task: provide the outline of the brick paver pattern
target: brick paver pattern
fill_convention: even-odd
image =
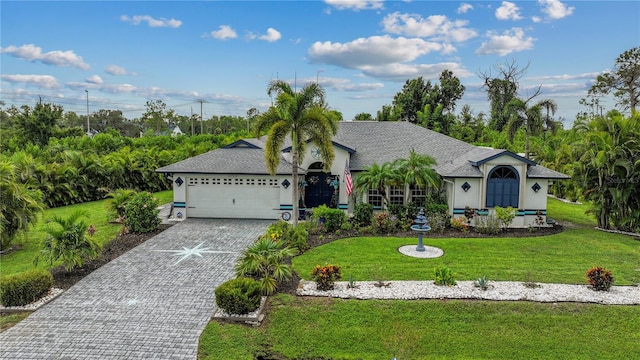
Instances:
[[[90,274],[49,304],[44,306],[16,325],[0,334],[0,359],[196,359],[199,337],[216,309],[214,290],[221,283],[233,277],[233,267],[241,252],[266,230],[271,221],[257,220],[188,219],[168,229]],[[193,254],[178,262],[182,256],[175,253],[156,250],[175,250],[192,249],[200,244],[210,252]]]

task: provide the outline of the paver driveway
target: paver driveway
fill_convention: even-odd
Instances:
[[[241,252],[261,234],[271,222],[259,220],[188,219],[168,229],[90,274],[52,302],[38,310],[20,323],[0,334],[0,359],[150,359],[196,359],[199,336],[215,310],[214,288],[233,276],[233,267]]]

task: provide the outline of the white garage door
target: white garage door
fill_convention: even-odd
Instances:
[[[261,177],[220,176],[222,177],[203,176],[187,178],[187,217],[216,218],[276,219],[279,215],[279,206],[280,190],[277,178]]]

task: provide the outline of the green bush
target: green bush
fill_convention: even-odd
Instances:
[[[47,293],[53,285],[53,277],[49,271],[45,270],[32,270],[7,276],[0,278],[0,302],[4,307],[13,306],[23,306],[37,300]]]
[[[590,269],[586,272],[587,281],[595,291],[608,291],[614,282],[614,278],[611,271],[598,266]]]
[[[366,203],[361,203],[356,204],[354,208],[354,213],[353,220],[356,226],[361,227],[368,226],[372,224],[373,212],[373,205]]]
[[[241,315],[249,313],[256,310],[260,306],[261,296],[261,290],[259,282],[253,279],[243,277],[230,280],[220,285],[215,291],[216,303],[218,307],[222,309],[228,314],[234,314]]]
[[[445,233],[443,232],[450,224],[450,217],[448,214],[434,213],[426,216],[427,218],[427,223],[430,227],[432,232],[439,234]]]
[[[495,209],[496,217],[499,221],[502,228],[506,230],[511,224],[516,215],[516,209],[510,206],[506,208],[504,208],[497,206]]]
[[[290,226],[282,236],[282,240],[285,246],[296,249],[299,253],[303,253],[305,251],[309,248],[307,240],[308,238],[308,232],[305,226],[301,225],[295,226],[297,227]]]
[[[425,206],[424,211],[426,215],[436,214],[440,214],[447,215],[449,209],[447,204],[434,203],[430,203]]]
[[[161,221],[159,217],[158,201],[150,192],[140,192],[133,196],[126,206],[126,214],[125,225],[132,233],[146,233],[156,231]]]
[[[334,282],[341,279],[341,270],[340,266],[336,265],[331,265],[329,264],[324,266],[316,265],[312,271],[311,276],[316,282],[318,290],[324,290],[322,291],[330,290],[334,288]]]
[[[347,217],[344,211],[339,209],[335,209],[329,208],[325,205],[322,205],[314,209],[313,214],[314,218],[321,222],[320,219],[324,219],[324,226],[328,232],[333,232],[341,228],[343,224],[347,221]]]
[[[373,229],[375,233],[382,234],[387,234],[391,232],[396,230],[396,226],[397,224],[395,220],[395,215],[392,219],[388,212],[384,211],[383,212],[377,213],[374,217]]]
[[[113,199],[107,203],[108,210],[111,211],[114,217],[119,220],[124,218],[126,214],[126,205],[132,198],[135,194],[135,191],[130,189],[117,189],[107,194],[108,198],[109,197]]]
[[[487,215],[485,216],[477,216],[476,219],[474,228],[476,232],[483,234],[494,235],[499,234],[501,230],[500,224],[500,220],[499,220],[493,215]]]
[[[455,280],[453,271],[450,268],[446,267],[439,267],[434,269],[435,275],[435,284],[438,285],[443,285],[452,286],[456,285],[456,281]]]

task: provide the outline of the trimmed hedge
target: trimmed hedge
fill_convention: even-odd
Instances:
[[[331,208],[329,208],[325,205],[321,205],[313,210],[313,217],[320,222],[324,219],[324,225],[328,233],[329,232],[333,232],[341,228],[343,224],[347,221],[347,217],[346,213],[342,210]]]
[[[0,278],[0,302],[4,307],[13,306],[23,306],[37,300],[49,291],[53,285],[53,276],[48,270],[31,270],[24,272],[11,275]]]
[[[241,315],[249,313],[256,310],[260,306],[261,296],[261,290],[260,283],[253,279],[244,277],[240,277],[223,283],[215,290],[216,303],[218,307],[222,309],[228,314],[232,314]]]

